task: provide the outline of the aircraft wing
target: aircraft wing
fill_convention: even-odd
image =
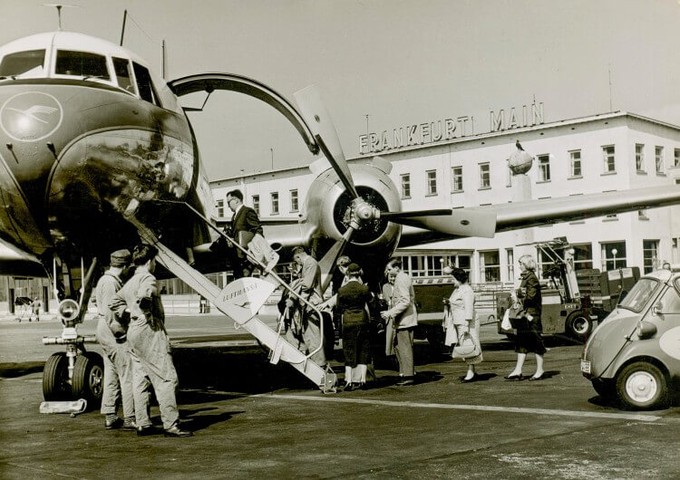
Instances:
[[[680,204],[680,187],[676,185],[661,187],[653,187],[623,191],[618,191],[525,201],[512,203],[465,208],[465,212],[479,213],[483,212],[496,214],[496,233],[542,225],[573,221],[639,210]],[[440,232],[422,229],[404,229],[399,245],[400,248],[438,241],[463,238],[459,235],[449,235]]]

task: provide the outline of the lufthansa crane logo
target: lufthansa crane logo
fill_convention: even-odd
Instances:
[[[0,109],[0,126],[5,133],[14,140],[25,142],[33,142],[46,138],[58,129],[63,119],[63,108],[57,99],[51,95],[43,92],[31,91],[17,94],[6,101]]]

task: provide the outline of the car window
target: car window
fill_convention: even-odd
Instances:
[[[57,54],[55,73],[63,75],[70,75],[110,80],[106,62],[106,57],[97,54],[77,51],[59,50]]]
[[[619,304],[619,307],[631,310],[631,311],[638,312],[642,311],[642,310],[652,297],[659,284],[657,280],[649,278],[642,278],[635,284]]]
[[[45,49],[40,50],[32,50],[9,54],[4,56],[0,65],[0,77],[19,76],[35,77],[42,74],[45,55]]]
[[[668,288],[661,298],[662,307],[661,308],[661,312],[671,314],[671,313],[680,314],[680,296],[675,288]]]

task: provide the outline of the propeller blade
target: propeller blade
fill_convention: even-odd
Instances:
[[[337,259],[343,254],[344,250],[350,239],[354,231],[354,229],[350,226],[345,233],[329,250],[319,262],[319,264],[322,274],[321,292],[325,292],[331,281],[333,272],[336,267]]]
[[[321,98],[319,90],[314,86],[310,86],[295,93],[294,96],[304,118],[321,150],[333,167],[344,186],[351,194],[353,198],[358,198],[358,194],[354,184],[353,179],[332,120]]]
[[[446,234],[463,237],[493,237],[496,230],[496,212],[475,211],[468,209],[463,208],[459,209],[443,209],[408,212],[381,212],[380,216],[392,222],[430,230]]]

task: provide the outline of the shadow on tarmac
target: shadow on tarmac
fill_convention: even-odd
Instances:
[[[15,378],[34,373],[42,372],[46,361],[38,361],[40,362],[4,363],[0,363],[0,378]]]

